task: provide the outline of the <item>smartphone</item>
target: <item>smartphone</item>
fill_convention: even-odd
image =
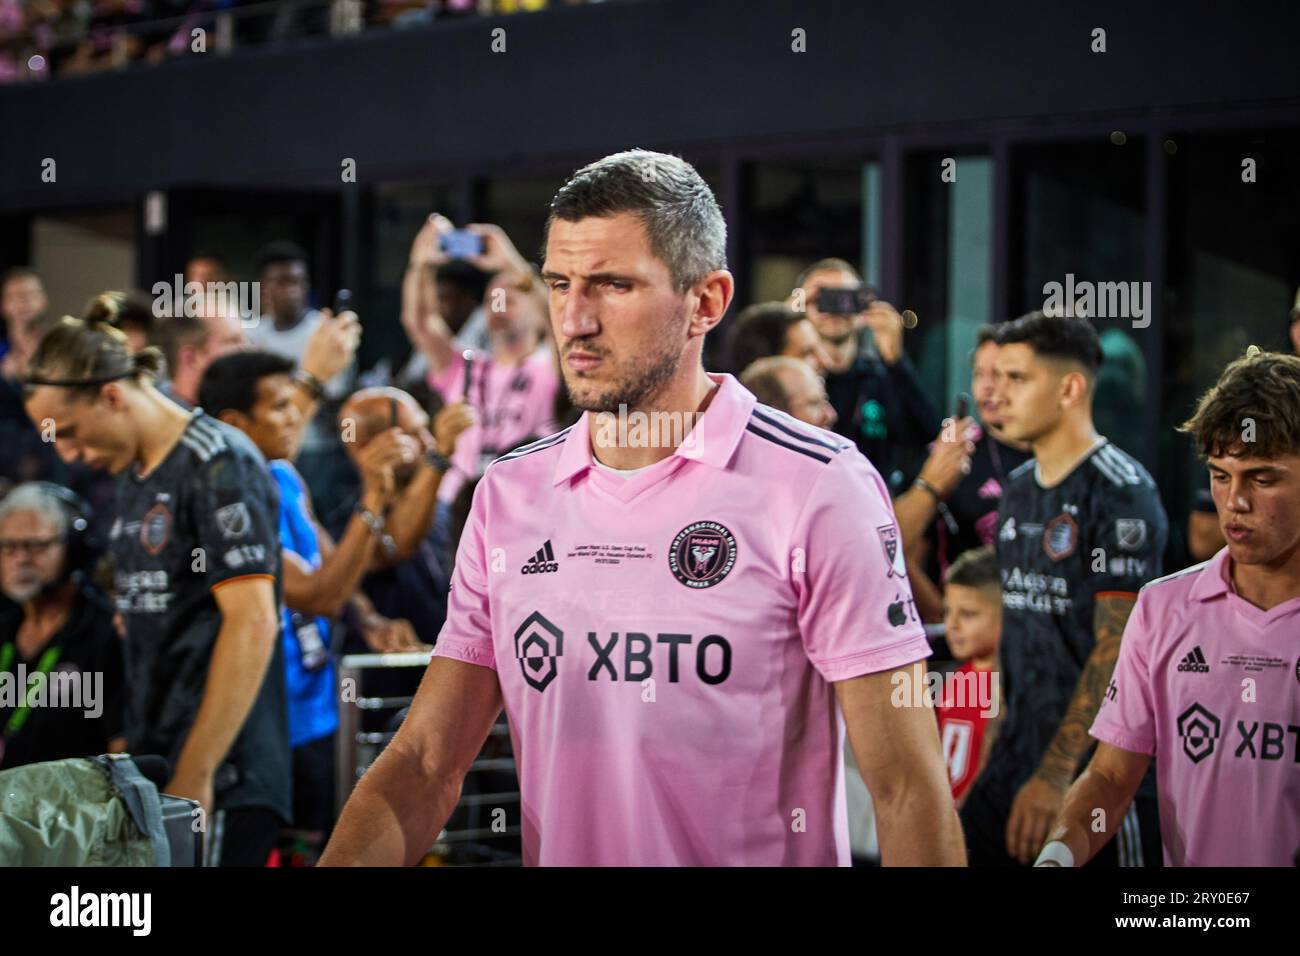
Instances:
[[[972,400],[970,394],[963,392],[958,392],[956,398],[954,409],[954,419],[957,420],[967,417]]]
[[[454,230],[441,236],[440,241],[440,248],[450,259],[463,259],[473,256],[481,255],[484,250],[484,242],[483,237],[467,230]]]
[[[823,288],[819,291],[815,301],[817,309],[822,313],[838,315],[852,315],[865,311],[877,297],[874,288],[864,285],[863,286]]]
[[[474,372],[475,360],[475,352],[471,349],[466,349],[462,354],[465,365],[462,401],[469,402],[471,390],[471,385]]]

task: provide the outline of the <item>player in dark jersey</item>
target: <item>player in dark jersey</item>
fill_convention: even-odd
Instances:
[[[947,419],[912,487],[895,499],[895,508],[909,561],[909,574],[919,609],[930,616],[943,606],[943,597],[936,583],[944,580],[950,566],[961,553],[993,544],[997,528],[997,510],[1011,472],[1032,455],[1024,443],[1009,440],[1002,430],[1000,414],[995,398],[997,346],[994,326],[982,326],[977,333],[977,344],[971,355],[971,394],[980,414],[980,426],[974,426],[969,418]],[[965,454],[956,446],[957,435],[965,436]]]
[[[1169,525],[1153,481],[1140,464],[1096,433],[1090,412],[1101,351],[1096,331],[1084,320],[1031,314],[998,328],[998,404],[1006,436],[1030,444],[1036,457],[1015,470],[999,507],[997,545],[1003,581],[1004,618],[1001,657],[1006,705],[1005,720],[986,767],[961,809],[972,865],[1029,864],[1038,852],[1070,786],[1092,747],[1088,732],[1113,671],[1123,629],[1141,585],[1158,576]],[[1137,800],[1138,820],[1130,821],[1102,864],[1137,863],[1158,864],[1158,828],[1152,790]]]
[[[277,519],[278,495],[263,458],[244,435],[197,410],[189,413],[158,392],[153,383],[162,359],[155,348],[131,353],[124,335],[101,320],[66,318],[43,339],[31,361],[25,401],[27,413],[67,462],[80,461],[117,475],[116,518],[109,533],[117,607],[125,623],[126,733],[131,753],[164,755],[172,767],[166,792],[198,800],[212,817],[205,820],[210,864],[262,865],[290,811],[290,769],[282,656],[279,645],[280,554]]]

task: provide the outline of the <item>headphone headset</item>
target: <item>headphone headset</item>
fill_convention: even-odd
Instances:
[[[90,526],[93,512],[87,501],[79,495],[66,487],[47,481],[38,481],[32,483],[60,502],[66,516],[66,530],[64,534],[65,554],[64,566],[59,578],[47,587],[52,590],[75,576],[79,582],[89,571],[95,552],[91,536]]]

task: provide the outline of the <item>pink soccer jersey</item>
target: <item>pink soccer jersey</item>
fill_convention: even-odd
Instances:
[[[1155,756],[1161,831],[1167,866],[1293,866],[1300,847],[1300,597],[1265,612],[1239,597],[1230,586],[1227,548],[1208,561],[1143,587],[1126,628],[1114,676],[1090,733],[1097,739],[1126,750]]]
[[[469,400],[476,410],[478,421],[459,436],[452,459],[453,469],[445,475],[439,487],[439,501],[451,502],[465,482],[481,474],[486,464],[505,453],[526,438],[548,434],[554,430],[554,401],[560,385],[560,374],[550,345],[543,345],[517,366],[494,361],[489,353],[477,353],[471,378]],[[440,374],[428,376],[428,384],[450,402],[464,399],[466,364],[460,352],[456,352],[451,363]]]
[[[839,437],[761,405],[730,376],[722,375],[710,405],[685,443],[671,456],[627,479],[592,467],[589,419],[491,464],[477,490],[456,559],[447,618],[434,654],[496,669],[512,734],[521,787],[524,863],[531,865],[847,865],[849,858],[843,753],[844,727],[831,682],[896,668],[929,655],[909,589],[895,519],[882,478],[858,451]]]

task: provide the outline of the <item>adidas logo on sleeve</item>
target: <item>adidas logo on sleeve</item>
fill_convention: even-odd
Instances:
[[[1177,671],[1182,672],[1187,672],[1208,673],[1210,669],[1199,645],[1184,657],[1177,667]]]
[[[521,574],[534,574],[558,572],[558,563],[555,559],[551,542],[548,538],[544,544],[524,565],[521,570]]]

